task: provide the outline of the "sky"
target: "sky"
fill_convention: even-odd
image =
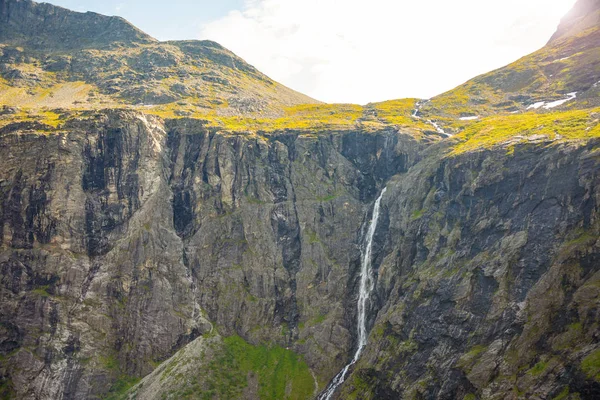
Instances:
[[[321,101],[365,104],[371,102],[410,97],[429,98],[452,88],[478,75],[503,66],[542,47],[554,32],[561,18],[574,4],[575,0],[294,0],[172,0],[168,2],[133,0],[52,0],[48,2],[79,11],[93,11],[105,14],[122,16],[158,40],[185,39],[210,39],[220,43],[275,80]]]

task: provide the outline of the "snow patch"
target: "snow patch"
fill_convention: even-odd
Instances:
[[[533,104],[526,108],[529,109],[538,109],[545,105],[546,103],[543,101],[539,102],[537,102]]]
[[[542,101],[534,103],[527,107],[527,110],[532,109],[538,109],[543,107],[545,109],[549,109],[557,107],[576,98],[577,96],[577,92],[570,92],[572,93],[568,93],[566,98],[559,100],[554,101],[552,102],[548,102]]]
[[[559,106],[576,98],[577,94],[577,92],[573,92],[567,94],[568,97],[564,99],[548,103],[543,107],[546,109],[550,109]]]
[[[480,118],[479,116],[469,116],[467,117],[462,117],[458,119],[462,121],[467,121],[476,120]]]

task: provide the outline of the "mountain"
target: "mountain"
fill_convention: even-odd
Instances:
[[[118,46],[125,46],[151,44],[158,42],[120,17],[110,17],[90,12],[84,13],[79,13],[45,3],[40,4],[27,0],[1,0],[0,5],[0,18],[3,23],[0,29],[0,36],[3,44],[9,44],[16,47],[21,46],[43,52],[54,51],[73,51],[87,49],[99,49]]]
[[[316,399],[359,352],[333,399],[600,399],[600,110],[595,82],[599,82],[597,26],[588,25],[597,13],[588,0],[580,0],[545,48],[430,100],[403,99],[365,105],[322,104],[277,84],[214,41],[157,42],[119,18],[76,12],[23,0],[0,0],[0,106],[0,399]],[[366,293],[364,318],[358,318],[358,304]],[[366,346],[361,348],[358,326],[366,328]],[[88,32],[77,42],[70,33]],[[370,289],[363,270],[374,280]]]
[[[0,84],[3,94],[0,98],[0,104],[22,107],[24,114],[37,115],[32,119],[39,119],[40,109],[48,111],[66,108],[71,111],[123,107],[152,111],[165,116],[202,114],[207,116],[280,115],[284,107],[318,102],[281,85],[262,74],[243,60],[216,43],[208,41],[180,41],[158,42],[119,17],[108,17],[93,13],[78,13],[48,4],[39,4],[29,0],[1,0],[0,5],[0,19],[5,22],[0,28]]]
[[[542,49],[507,66],[475,78],[448,92],[435,97],[423,107],[423,113],[439,117],[449,129],[460,129],[460,117],[482,117],[492,115],[507,115],[535,110],[543,112],[557,110],[599,107],[600,80],[600,1],[579,1],[571,12],[563,20],[552,40]]]
[[[591,0],[583,1],[579,0],[573,8],[561,21],[561,23],[555,34],[551,37],[550,42],[551,43],[559,39],[575,36],[589,29],[597,28],[600,23],[600,2],[597,0]]]

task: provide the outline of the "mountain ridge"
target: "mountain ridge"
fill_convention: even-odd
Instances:
[[[301,104],[319,104],[316,100],[288,88],[274,81],[216,42],[208,41],[157,41],[120,17],[109,17],[94,13],[78,13],[45,3],[38,3],[28,0],[1,0],[0,5],[0,17],[4,22],[0,28],[0,85],[5,93],[0,93],[0,104],[21,107],[27,112],[31,110],[39,118],[48,109],[79,110],[124,107],[156,112],[163,115],[184,116],[195,114],[211,114],[215,116],[264,115],[280,115],[285,107]]]
[[[600,1],[596,0],[578,0],[572,9],[562,18],[557,31],[553,34],[548,43],[549,44],[566,36],[572,36],[585,30],[591,28],[600,24]]]
[[[104,48],[120,44],[126,45],[155,43],[157,40],[143,32],[121,17],[115,16],[106,16],[92,12],[80,13],[47,3],[39,3],[29,0],[0,0],[0,19],[3,23],[0,29],[0,41],[4,43],[10,43],[16,46],[26,46],[38,50],[70,51],[91,48]]]

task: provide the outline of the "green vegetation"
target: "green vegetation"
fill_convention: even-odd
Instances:
[[[306,364],[293,352],[277,346],[252,346],[236,335],[225,339],[222,353],[209,364],[208,368],[210,372],[207,384],[208,389],[202,393],[202,398],[209,399],[216,397],[223,398],[239,398],[243,390],[248,384],[248,376],[258,381],[260,399],[306,399],[312,396],[314,389],[314,381]]]
[[[0,379],[0,398],[3,399],[10,399],[15,398],[15,395],[13,387],[13,382],[9,379],[4,378]]]
[[[116,400],[125,399],[127,394],[128,390],[137,384],[140,380],[139,378],[135,378],[123,375],[110,387],[108,394],[104,398],[104,400]]]
[[[582,360],[581,364],[581,368],[588,378],[593,379],[597,382],[600,382],[600,349],[596,349],[596,350]]]
[[[308,240],[309,238],[309,244],[313,244],[321,242],[320,241],[318,235],[315,231],[309,230],[307,230]]]
[[[130,376],[119,372],[119,362],[115,354],[110,354],[99,357],[99,361],[104,369],[117,376],[117,380],[112,385],[104,398],[106,400],[113,400],[124,399],[128,390],[140,381],[139,378]]]
[[[56,128],[66,121],[64,118],[57,110],[50,110],[46,108],[36,109],[26,108],[28,109],[23,109],[14,114],[9,115],[9,117],[0,118],[0,127],[5,126],[11,123],[26,122],[37,122],[48,126],[51,128]]]
[[[416,341],[412,340],[409,339],[398,344],[397,349],[399,353],[412,353],[417,351],[418,349],[418,344]]]
[[[45,298],[51,296],[51,295],[48,291],[49,285],[45,285],[32,290],[31,289],[31,293]]]
[[[483,353],[487,350],[487,346],[477,345],[472,347],[468,352],[462,355],[457,364],[457,366],[467,372],[471,370],[472,367],[476,364]]]
[[[318,197],[317,200],[323,202],[328,202],[333,200],[337,198],[338,196],[337,194],[333,194],[331,195],[320,197]]]
[[[457,116],[463,113],[473,113],[473,104],[470,104],[471,97],[469,93],[473,91],[477,92],[476,85],[471,83],[456,88],[432,99],[431,102],[426,105],[425,109],[433,111],[437,114],[450,114],[453,116]]]
[[[580,245],[590,245],[598,239],[597,235],[592,232],[580,229],[575,231],[576,238],[570,240],[563,245],[563,247],[576,247]]]
[[[363,108],[357,105],[347,104],[303,104],[284,108],[282,116],[274,117],[235,115],[228,116],[216,111],[198,110],[190,110],[187,117],[201,119],[207,121],[207,126],[219,128],[231,132],[268,132],[286,130],[294,130],[309,131],[345,129],[356,126],[358,119],[362,116]],[[148,110],[149,113],[165,118],[178,118],[177,112],[182,108],[176,104],[172,103],[162,106],[158,106]]]
[[[119,361],[118,360],[114,354],[109,354],[111,355],[101,356],[99,358],[100,363],[103,365],[104,369],[111,371],[115,371],[118,370],[119,365]]]
[[[464,396],[463,400],[476,400],[476,396],[473,394],[468,394]]]
[[[412,221],[419,219],[423,216],[425,210],[420,209],[422,210],[417,210],[412,213],[411,216],[411,220],[414,220]]]
[[[591,110],[576,110],[543,114],[529,113],[488,117],[469,125],[464,131],[455,136],[462,141],[455,146],[451,154],[454,155],[489,148],[503,143],[512,145],[528,137],[535,135],[545,136],[550,141],[563,140],[588,139],[600,136],[600,121],[594,113],[600,112],[600,108]]]
[[[547,366],[547,362],[540,361],[532,368],[528,371],[529,374],[533,376],[537,376],[541,374],[546,370]]]
[[[348,400],[356,400],[363,399],[366,394],[371,392],[371,384],[364,379],[362,375],[360,373],[351,375],[352,377],[351,385],[353,388],[352,392],[348,396]]]
[[[581,337],[584,333],[582,324],[578,322],[569,325],[564,333],[563,333],[554,339],[552,346],[553,350],[565,350],[572,349],[576,348],[581,341]]]
[[[355,104],[302,104],[283,108],[283,112],[276,116],[252,115],[223,115],[222,110],[188,109],[186,117],[201,119],[206,121],[207,126],[221,129],[228,132],[237,133],[264,133],[289,130],[296,131],[302,131],[306,137],[313,137],[313,134],[325,131],[335,131],[353,129],[360,129],[370,131],[384,128],[391,125],[401,127],[419,139],[423,131],[431,130],[430,126],[421,121],[410,117],[417,101],[414,99],[403,99],[378,103],[374,103],[363,107]],[[165,118],[180,118],[181,107],[176,104],[159,105],[143,111]],[[330,201],[334,199],[335,195],[325,197]]]
[[[487,350],[487,347],[485,346],[479,345],[475,345],[467,354],[467,356],[471,358],[474,358],[478,356]]]
[[[567,398],[569,394],[570,390],[568,386],[566,386],[558,395],[553,398],[553,400],[563,400]]]
[[[423,130],[431,130],[431,127],[421,120],[413,118],[412,115],[416,107],[417,99],[408,98],[404,99],[392,100],[379,103],[374,103],[364,108],[366,114],[372,108],[378,120],[388,124],[411,128],[415,128]]]
[[[307,322],[308,327],[309,326],[313,326],[318,325],[322,323],[326,320],[326,315],[324,314],[318,314],[318,315]]]

